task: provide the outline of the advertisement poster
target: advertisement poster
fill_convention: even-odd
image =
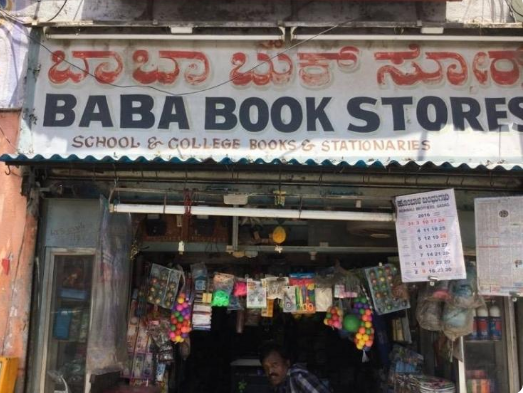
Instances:
[[[501,198],[483,198],[475,200],[476,243],[478,284],[480,292],[485,295],[510,296],[523,296],[523,197],[505,197]]]
[[[454,190],[450,189],[397,197],[395,199],[397,214],[396,227],[402,282],[416,282],[436,280],[450,280],[466,278],[466,273],[459,225],[455,199]]]

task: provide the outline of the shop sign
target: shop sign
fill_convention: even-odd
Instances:
[[[355,163],[360,160],[370,163],[378,160],[385,164],[393,160],[403,163],[410,161],[494,166],[499,165],[511,166],[522,163],[523,97],[521,93],[523,53],[515,44],[430,43],[374,42],[309,42],[287,49],[275,43],[143,41],[106,41],[44,41],[46,48],[39,51],[39,71],[31,74],[36,76],[34,101],[27,107],[19,151],[26,155],[95,157],[163,159],[260,159],[304,162],[308,160]]]
[[[523,197],[504,197],[500,198],[481,198],[475,200],[476,245],[478,284],[480,292],[485,295],[508,296],[523,296]]]
[[[413,282],[461,279],[466,278],[466,272],[459,224],[455,200],[454,190],[450,189],[409,195],[395,198],[396,211],[397,215],[396,226],[401,273],[403,282]]]

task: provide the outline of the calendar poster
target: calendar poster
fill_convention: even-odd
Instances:
[[[477,254],[477,262],[478,284],[480,293],[487,295],[508,296],[523,296],[523,197],[503,197],[499,198],[485,198],[475,199],[476,248]]]
[[[396,227],[402,282],[416,282],[436,280],[466,279],[466,273],[458,217],[453,189],[430,192],[397,197],[395,201],[397,214]]]

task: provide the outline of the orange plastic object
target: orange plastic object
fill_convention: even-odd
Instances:
[[[19,360],[18,358],[10,357],[0,357],[0,392],[5,393],[13,393],[14,391],[17,376]]]

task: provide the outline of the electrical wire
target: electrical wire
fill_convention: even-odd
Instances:
[[[61,12],[64,8],[68,1],[69,0],[64,0],[63,4],[62,5],[58,11],[52,18],[48,19],[45,23],[48,23],[54,20]]]
[[[122,89],[135,88],[150,89],[164,94],[169,96],[180,97],[194,95],[209,91],[230,83],[241,76],[237,75],[224,81],[206,88],[194,91],[190,91],[179,93],[175,93],[152,86],[134,85],[121,85],[113,83],[105,83],[103,84]],[[295,48],[315,39],[316,38],[329,32],[350,22],[349,20],[330,27],[322,31],[279,52],[272,56],[266,61],[261,62],[248,69],[246,72],[250,72],[271,61],[279,56],[288,52]],[[79,66],[69,61],[62,57],[60,60],[74,68],[97,80],[96,76]],[[28,38],[51,54],[53,54],[53,51],[36,39],[28,34],[22,31],[22,34],[26,35]],[[0,8],[0,13],[15,22],[14,25],[19,24],[24,25],[24,22],[10,15],[1,9]]]
[[[5,18],[20,24],[22,25],[26,25],[26,22],[22,21],[22,20],[15,17],[11,15],[6,11],[4,9],[0,8],[0,13],[4,15]]]

